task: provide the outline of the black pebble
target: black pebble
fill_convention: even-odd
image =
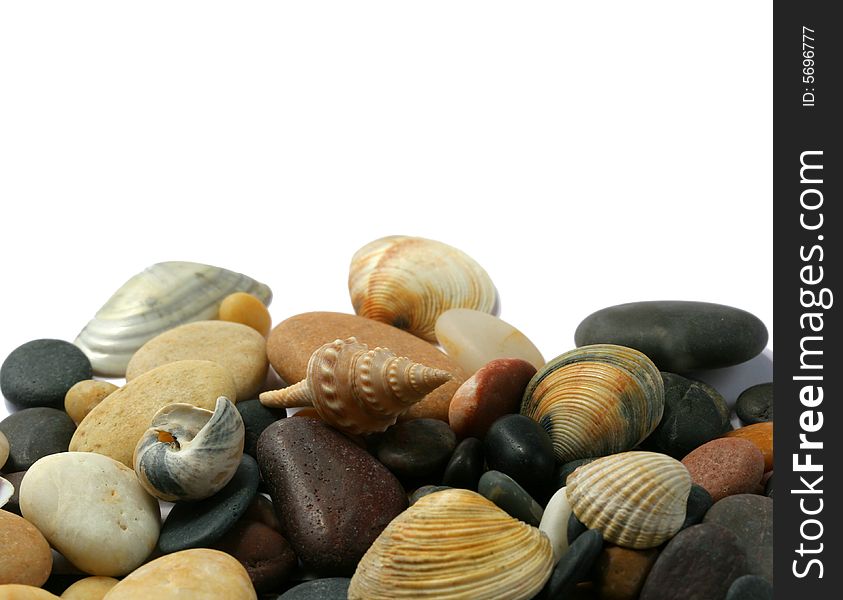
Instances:
[[[552,442],[548,434],[539,423],[523,415],[511,414],[500,418],[492,424],[484,439],[484,453],[488,469],[500,471],[515,480],[530,494],[541,501],[546,501],[553,485],[553,475],[555,467],[555,456]]]
[[[350,582],[350,578],[341,578],[325,578],[308,581],[300,584],[278,596],[275,600],[346,600]]]
[[[558,490],[567,485],[567,478],[579,467],[585,464],[587,464],[595,460],[597,458],[584,458],[582,459],[578,459],[561,464],[556,467],[556,473],[555,477]]]
[[[63,409],[65,395],[70,388],[79,381],[91,379],[93,375],[91,363],[85,354],[76,346],[63,340],[47,339],[40,339],[25,343],[10,353],[0,368],[0,389],[7,400],[19,408],[27,408],[44,406]]]
[[[773,498],[773,493],[774,489],[773,484],[773,475],[771,474],[766,483],[765,488],[765,495],[770,498]]]
[[[740,420],[746,425],[769,421],[773,421],[773,382],[755,385],[743,391],[738,397],[735,406],[736,413]]]
[[[422,481],[426,483],[434,483],[440,480],[444,469],[456,446],[456,435],[445,422],[435,419],[423,418],[399,423],[386,430],[377,446],[376,456],[391,472],[404,481]]]
[[[701,522],[707,512],[713,504],[713,500],[709,492],[705,488],[693,483],[687,500],[686,517],[681,530]]]
[[[765,578],[754,575],[745,575],[738,578],[733,582],[728,591],[725,600],[773,600],[773,587]]]
[[[286,410],[272,409],[268,408],[261,404],[257,398],[236,403],[236,407],[240,414],[244,424],[245,431],[244,452],[256,458],[256,448],[257,440],[262,432],[270,425],[279,419],[286,417]]]
[[[576,538],[554,569],[545,587],[538,597],[547,600],[554,600],[567,597],[577,583],[586,579],[603,548],[603,538],[599,531],[589,530]]]
[[[45,456],[67,451],[76,427],[71,418],[63,411],[46,407],[37,407],[24,409],[10,415],[0,423],[0,430],[9,441],[9,456],[4,467],[9,472],[27,470],[39,459]]]
[[[484,470],[484,460],[483,443],[477,438],[469,437],[460,442],[454,451],[445,469],[442,481],[443,485],[457,488],[461,488],[476,491],[479,480]]]
[[[543,514],[543,508],[517,482],[507,475],[493,470],[483,474],[478,484],[478,493],[490,500],[500,508],[507,512],[511,516],[535,527],[539,527]]]
[[[576,515],[572,511],[569,518],[567,528],[567,537],[569,546],[575,539],[588,530],[587,526],[578,519]]]
[[[427,485],[417,488],[413,493],[409,495],[409,504],[413,505],[425,496],[452,488],[448,486]]]

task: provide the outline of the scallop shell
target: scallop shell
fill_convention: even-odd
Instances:
[[[640,451],[632,451],[601,458],[579,468],[567,479],[567,494],[574,513],[589,529],[599,530],[606,541],[629,548],[637,549],[654,548],[678,533],[684,523],[688,498],[692,484],[690,474],[682,463],[664,454]]]
[[[344,341],[338,339],[317,349],[309,359],[306,379],[290,387],[262,393],[259,398],[263,405],[274,407],[314,406],[322,419],[338,429],[355,434],[383,431],[396,422],[398,416],[435,389],[452,378],[450,373],[416,363],[405,357],[399,357],[385,347],[372,349],[352,337]]]
[[[272,295],[269,287],[242,274],[217,267],[189,262],[164,262],[155,264],[128,280],[102,307],[76,338],[75,343],[88,356],[96,373],[104,376],[123,377],[130,357],[147,341],[159,334],[178,325],[193,321],[216,319],[221,301],[233,292],[242,291],[255,295],[268,305]]]
[[[209,497],[221,489],[234,475],[240,463],[244,446],[245,430],[242,418],[232,402],[224,396],[219,396],[213,412],[189,404],[177,403],[166,406],[156,413],[149,428],[139,441],[135,449],[133,459],[134,469],[141,484],[151,494],[166,501],[197,500]]]
[[[12,483],[0,476],[0,508],[2,508],[11,498],[14,495],[15,489]]]
[[[436,342],[434,329],[437,318],[445,311],[454,308],[468,308],[490,313],[496,310],[497,298],[495,287],[485,270],[465,253],[444,243],[417,237],[389,236],[374,241],[359,249],[352,258],[348,282],[351,299],[356,314],[395,326],[431,342]]]
[[[348,599],[436,598],[442,600],[461,598],[494,599],[529,599],[540,591],[550,576],[553,566],[553,555],[549,539],[537,529],[510,516],[487,499],[472,491],[460,489],[447,489],[422,498],[392,521],[375,541],[360,561],[352,578],[348,592]]]
[[[653,363],[639,351],[621,346],[603,344],[580,347],[555,358],[538,371],[528,385],[522,400],[521,413],[534,419],[544,427],[551,437],[557,459],[563,462],[584,458],[607,455],[631,449],[647,437],[660,422],[664,408],[664,390],[662,377]]]

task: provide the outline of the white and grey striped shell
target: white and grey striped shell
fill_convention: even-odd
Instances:
[[[2,508],[11,498],[14,495],[15,489],[12,483],[0,476],[0,508]]]
[[[624,547],[636,549],[653,548],[668,540],[680,530],[685,520],[687,503],[692,483],[689,472],[681,462],[664,454],[640,451],[631,451],[600,458],[579,468],[567,478],[567,493],[569,502],[577,518],[589,528],[599,530],[605,540]]]
[[[134,452],[133,463],[136,474],[141,484],[150,494],[167,501],[198,500],[209,497],[224,487],[235,474],[243,454],[245,430],[242,418],[232,402],[220,395],[213,412],[184,403],[175,403],[164,407],[155,414],[150,427],[138,442]]]

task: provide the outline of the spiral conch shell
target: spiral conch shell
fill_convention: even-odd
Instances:
[[[308,362],[306,379],[290,387],[260,394],[259,399],[264,406],[281,407],[314,406],[322,419],[338,429],[355,434],[383,431],[396,422],[398,416],[429,393],[452,378],[450,373],[415,363],[407,358],[397,356],[385,347],[372,349],[352,337],[343,341],[338,339],[322,346],[314,352]]]
[[[542,589],[553,569],[553,555],[549,539],[537,529],[512,517],[481,495],[465,489],[448,489],[424,497],[394,519],[378,537],[360,561],[350,583],[347,598],[369,600],[403,598],[466,599],[530,599]]]
[[[389,236],[374,241],[360,248],[352,258],[348,281],[352,304],[357,315],[383,322],[408,331],[428,341],[436,343],[435,324],[439,315],[452,308],[467,308],[492,313],[497,306],[497,294],[494,285],[485,270],[465,253],[444,243],[417,237],[401,236]]]
[[[567,495],[574,513],[588,528],[601,531],[604,539],[621,546],[635,549],[654,548],[675,535],[681,528],[685,520],[687,501],[692,484],[690,474],[682,463],[664,454],[640,451],[632,451],[601,458],[580,467],[567,478]]]
[[[141,484],[151,494],[166,501],[198,500],[209,497],[224,487],[234,475],[240,463],[244,448],[245,430],[242,418],[232,402],[224,396],[219,396],[213,412],[188,404],[176,403],[165,406],[155,414],[150,427],[137,444],[133,458],[134,469]]]
[[[529,383],[522,399],[521,413],[534,419],[546,429],[552,439],[556,458],[562,462],[617,453],[633,448],[650,434],[660,422],[664,408],[664,389],[662,377],[653,363],[639,351],[621,346],[601,344],[577,348],[554,359],[540,369]]]

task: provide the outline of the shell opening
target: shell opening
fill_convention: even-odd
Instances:
[[[176,449],[180,449],[180,445],[177,439],[169,432],[161,430],[156,430],[157,437],[158,441],[163,443],[167,443]]]

